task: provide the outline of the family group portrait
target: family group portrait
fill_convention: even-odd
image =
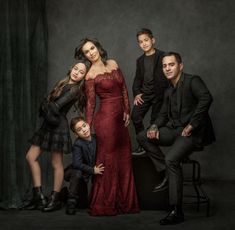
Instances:
[[[233,229],[235,225],[234,216],[235,195],[234,142],[234,85],[233,74],[235,4],[230,0],[199,1],[193,0],[168,1],[154,0],[145,1],[139,0],[114,1],[106,0],[89,1],[68,0],[6,0],[1,2],[0,64],[1,84],[1,120],[0,189],[0,219],[3,230],[44,229],[151,229],[199,229],[206,230]]]

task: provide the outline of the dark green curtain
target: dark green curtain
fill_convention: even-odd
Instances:
[[[26,198],[27,194],[31,188],[31,178],[25,158],[25,154],[29,145],[28,140],[40,123],[38,116],[38,108],[41,101],[46,92],[47,86],[47,28],[46,13],[45,9],[46,5],[46,0],[0,0],[0,76],[1,80],[0,89],[0,103],[1,109],[0,116],[0,130],[1,134],[0,143],[1,148],[0,157],[0,207],[7,208],[16,208],[20,207]],[[44,169],[44,176],[49,172],[47,164],[48,160],[45,156],[41,159]],[[48,181],[44,181],[46,185]]]

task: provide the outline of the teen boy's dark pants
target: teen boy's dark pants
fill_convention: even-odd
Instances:
[[[69,182],[69,189],[68,187],[69,193],[69,198],[75,198],[77,201],[79,196],[79,191],[80,191],[82,187],[84,190],[84,186],[87,193],[87,185],[83,178],[82,173],[80,170],[74,169],[70,166],[64,170],[64,177],[65,181]]]
[[[153,95],[143,95],[142,98],[144,101],[142,105],[134,105],[133,108],[131,116],[135,129],[136,133],[137,134],[144,130],[144,128],[143,121],[146,114],[149,110],[151,106],[152,108],[151,115],[151,119],[150,123],[154,122],[156,119],[157,115],[160,110],[162,102],[163,101],[159,101],[156,99],[156,95],[155,94]]]
[[[184,127],[173,128],[163,127],[159,129],[160,136],[159,134],[159,140],[155,139],[151,139],[147,138],[147,132],[145,131],[141,132],[137,137],[140,144],[141,144],[152,161],[157,171],[161,171],[165,170],[168,176],[169,182],[169,201],[170,205],[182,205],[183,187],[183,177],[182,172],[181,161],[192,152],[193,148],[192,136],[186,137],[181,136],[182,131]],[[171,146],[167,152],[163,154],[159,146]]]

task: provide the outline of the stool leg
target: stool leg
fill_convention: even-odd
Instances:
[[[200,201],[200,193],[198,187],[198,178],[199,180],[198,176],[198,173],[197,174],[197,178],[196,175],[196,171],[198,172],[199,170],[199,168],[195,166],[199,166],[194,162],[193,163],[193,176],[192,180],[194,189],[196,193],[197,201],[197,211],[199,211]]]
[[[194,160],[187,160],[185,164],[189,163],[190,164],[192,165],[192,173],[191,180],[187,181],[188,182],[192,185],[196,194],[196,195],[190,197],[193,197],[197,199],[195,200],[197,201],[193,202],[197,204],[197,211],[199,211],[200,205],[200,204],[204,203],[207,205],[206,210],[206,216],[209,217],[210,211],[210,200],[206,193],[203,189],[201,185],[202,185],[201,176],[201,169],[200,164],[198,161]]]
[[[199,186],[202,196],[202,197],[205,201],[206,204],[207,202],[207,207],[206,216],[209,217],[210,209],[210,199],[209,198],[201,186],[202,185]]]
[[[206,214],[208,218],[210,215],[210,199],[208,197],[207,208],[207,213]]]

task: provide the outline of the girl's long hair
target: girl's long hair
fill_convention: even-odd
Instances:
[[[99,41],[95,39],[85,38],[81,40],[79,45],[75,48],[75,56],[74,54],[75,59],[79,60],[80,59],[84,59],[88,61],[89,61],[85,56],[82,50],[83,46],[88,42],[90,42],[94,44],[97,48],[100,54],[101,58],[101,59],[105,66],[107,63],[107,59],[108,57],[107,52],[102,46]]]
[[[74,85],[73,87],[77,86],[78,87],[77,92],[75,99],[76,100],[74,105],[77,111],[78,108],[81,112],[84,112],[85,104],[86,106],[85,87],[85,82],[84,77],[82,80],[78,82],[73,84]],[[49,102],[53,101],[60,96],[61,93],[64,87],[64,86],[68,84],[70,79],[70,75],[71,71],[74,66],[73,64],[73,66],[68,72],[65,78],[61,80],[56,83],[53,89],[49,94],[47,98],[48,103]],[[90,62],[89,64],[86,60],[80,59],[78,60],[77,60],[75,65],[78,63],[84,63],[86,67],[86,71],[87,73],[90,67]]]

